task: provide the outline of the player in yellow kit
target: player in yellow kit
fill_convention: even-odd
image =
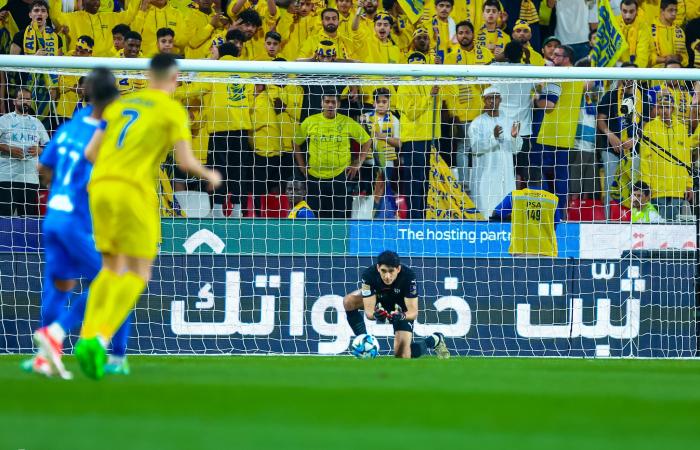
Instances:
[[[207,180],[216,187],[222,180],[218,173],[204,168],[192,154],[188,116],[183,106],[171,97],[177,86],[177,67],[174,55],[160,54],[151,59],[148,88],[116,101],[105,110],[106,130],[93,138],[86,151],[87,158],[95,163],[88,189],[96,245],[103,257],[103,267],[91,285],[81,337],[74,351],[82,369],[90,378],[99,379],[104,375],[105,346],[137,301],[151,276],[151,265],[156,255],[160,234],[159,206],[156,185],[159,167],[173,148],[178,166],[184,171]]]

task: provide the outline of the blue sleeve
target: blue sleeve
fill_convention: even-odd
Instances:
[[[508,193],[504,199],[497,205],[493,213],[493,215],[501,219],[504,219],[511,215],[512,211],[512,193]]]
[[[554,218],[554,224],[556,225],[560,223],[561,221],[561,215],[560,208],[556,208]]]
[[[55,140],[52,139],[47,145],[44,149],[42,153],[39,158],[39,162],[44,166],[54,169],[56,165],[57,161],[57,145],[55,144]]]
[[[297,212],[297,218],[306,219],[314,219],[316,218],[312,210],[305,208],[304,208]]]

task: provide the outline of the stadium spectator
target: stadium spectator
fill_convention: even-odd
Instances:
[[[693,198],[693,183],[691,175],[691,146],[686,126],[673,116],[675,107],[673,96],[667,91],[662,91],[657,101],[655,118],[643,125],[640,149],[640,169],[642,181],[648,184],[652,192],[651,202],[666,221],[674,221]]]
[[[504,1],[502,5],[508,18],[506,29],[514,30],[519,23],[524,22],[530,28],[531,38],[528,39],[533,48],[540,48],[541,42],[541,36],[539,10],[540,4],[542,0],[523,0],[510,2]]]
[[[570,175],[569,192],[582,199],[592,199],[595,193],[596,171],[596,141],[597,107],[603,88],[603,82],[594,80],[587,80],[584,85],[583,101],[579,112],[574,147],[570,152]],[[590,67],[590,58],[584,58],[575,65],[579,67]]]
[[[320,13],[322,29],[312,37],[306,40],[300,48],[297,58],[304,59],[313,58],[315,53],[318,48],[321,41],[332,41],[337,51],[337,59],[348,59],[348,49],[350,49],[355,45],[348,36],[343,36],[338,32],[339,20],[340,15],[336,9],[330,8],[326,8]]]
[[[634,223],[661,223],[665,222],[664,218],[659,213],[656,207],[650,202],[651,196],[651,189],[644,181],[638,181],[633,184],[631,191],[631,221]]]
[[[261,60],[266,54],[264,46],[264,35],[259,35],[262,25],[262,20],[259,13],[250,7],[240,12],[234,21],[231,26],[231,30],[239,30],[243,35],[243,46],[241,54],[239,58],[245,60],[251,61],[256,60]]]
[[[22,30],[29,26],[32,20],[30,14],[33,7],[33,0],[8,0],[4,6],[1,9],[8,12],[15,23],[18,29]]]
[[[143,56],[141,49],[142,45],[142,38],[140,34],[135,31],[130,31],[126,33],[124,41],[124,47],[122,51],[120,51],[120,56],[124,58],[139,58]],[[127,95],[137,91],[143,89],[147,86],[147,81],[144,79],[140,79],[131,77],[117,78],[118,88],[121,95]]]
[[[400,123],[398,118],[392,113],[391,106],[391,93],[389,89],[385,88],[379,88],[374,91],[374,110],[371,111],[361,116],[360,122],[365,125],[368,129],[372,138],[372,153],[367,157],[366,161],[372,161],[374,165],[380,168],[385,173],[385,179],[392,181],[397,179],[396,173],[397,165],[397,153],[401,146],[400,135]]]
[[[298,180],[293,180],[286,183],[286,194],[290,202],[294,205],[292,209],[288,214],[288,218],[293,219],[315,219],[316,217],[306,201],[306,191],[304,183]]]
[[[606,210],[610,202],[618,165],[622,156],[633,151],[636,147],[642,123],[645,117],[649,117],[649,103],[638,83],[633,80],[623,80],[615,87],[604,95],[598,105],[596,123],[598,132],[603,136],[606,146],[601,149],[601,160],[604,172],[604,186]],[[624,63],[623,67],[631,68],[637,66],[630,63]],[[615,200],[623,200],[617,194]]]
[[[251,182],[253,157],[249,145],[249,138],[252,127],[251,118],[251,110],[254,100],[254,85],[248,84],[205,82],[191,83],[187,96],[191,105],[201,105],[206,112],[205,116],[208,121],[207,127],[210,133],[208,165],[217,169],[224,175],[224,183],[214,191],[212,213],[214,217],[223,217],[223,210],[228,194],[232,196],[231,200],[233,207],[231,215],[234,219],[242,217],[242,208],[243,202],[252,190]],[[237,47],[230,43],[226,43],[217,47],[215,51],[219,60],[231,61],[240,55]]]
[[[113,46],[112,51],[112,55],[120,55],[120,53],[124,49],[125,37],[127,33],[131,30],[128,25],[124,24],[119,24],[112,28],[112,44]]]
[[[236,29],[230,29],[225,35],[225,42],[233,44],[238,50],[239,54],[242,54],[243,50],[246,40],[246,36],[242,30]]]
[[[406,55],[412,52],[411,46],[415,30],[419,28],[424,28],[427,33],[426,23],[420,23],[414,24],[407,17],[397,0],[382,0],[382,4],[384,11],[392,17],[394,25],[392,29],[392,38],[403,54]],[[428,58],[428,63],[434,63],[430,49],[425,53]]]
[[[254,99],[251,108],[251,122],[253,155],[252,168],[252,189],[256,211],[260,210],[262,196],[269,193],[279,194],[281,192],[282,168],[281,154],[282,146],[280,123],[277,116],[281,111],[282,105],[281,97],[283,93],[282,89],[274,85],[255,84]]]
[[[156,34],[158,29],[165,27],[173,29],[175,33],[175,53],[179,54],[183,54],[185,48],[188,44],[194,32],[194,31],[188,23],[189,11],[179,9],[170,4],[168,0],[141,0],[141,5],[130,25],[131,30],[138,32],[143,36],[143,47],[142,49],[144,56],[149,57],[157,53],[157,38]]]
[[[542,54],[544,58],[546,66],[554,66],[553,56],[555,51],[557,47],[561,45],[561,41],[557,37],[553,36],[548,36],[543,42],[542,50]]]
[[[290,83],[278,85],[280,94],[274,105],[280,129],[281,143],[281,179],[293,179],[296,175],[293,151],[293,142],[299,126],[302,107],[304,100],[304,91],[302,87],[295,84]],[[284,58],[276,58],[275,61],[284,61]],[[287,76],[281,75],[282,81]]]
[[[33,0],[31,9],[29,13],[31,20],[31,24],[21,29],[14,35],[11,50],[11,54],[18,55],[28,55],[51,56],[62,55],[63,40],[52,26],[48,25],[49,14],[48,13],[49,8],[47,3],[43,0]]]
[[[174,31],[170,28],[159,28],[156,33],[158,52],[161,53],[174,53],[174,45],[175,35]]]
[[[686,80],[669,80],[662,83],[658,88],[660,90],[667,89],[674,99],[675,108],[674,113],[675,118],[682,123],[688,128],[688,132],[692,133],[691,111],[692,97],[693,96],[689,89],[690,87]],[[674,69],[682,68],[680,60],[669,58],[664,65],[665,68]]]
[[[554,192],[559,198],[559,207],[562,217],[565,217],[565,211],[568,205],[569,161],[569,150],[574,148],[576,131],[583,93],[584,83],[580,81],[565,82],[547,82],[548,94],[538,100],[537,106],[544,109],[544,115],[537,139],[537,143],[542,146],[542,171],[546,179],[552,180],[554,185]],[[559,45],[552,56],[556,67],[571,67],[574,55],[573,49],[566,45]]]
[[[415,51],[422,53],[426,56],[426,62],[429,64],[442,64],[445,58],[438,58],[435,53],[434,49],[431,48],[431,43],[430,36],[427,29],[419,26],[413,33],[409,54]],[[472,41],[473,39],[473,32],[472,34]]]
[[[496,56],[500,55],[508,42],[510,42],[510,37],[503,30],[499,28],[499,19],[501,15],[501,6],[499,0],[485,0],[483,3],[483,27],[477,31],[475,40],[477,46],[485,47]]]
[[[407,205],[412,219],[424,219],[426,186],[428,178],[429,160],[432,144],[441,137],[438,109],[442,104],[439,86],[413,85],[400,85],[397,90],[398,99],[397,108],[400,114],[400,130],[401,152],[403,156],[404,180],[408,180],[407,189],[403,191],[407,196]],[[409,64],[425,64],[426,60],[423,54],[416,52],[408,56]]]
[[[555,34],[563,45],[568,45],[573,51],[572,64],[582,58],[588,55],[589,32],[596,28],[598,20],[597,9],[594,7],[596,2],[590,2],[586,0],[546,0],[551,7],[555,6],[557,24]]]
[[[468,132],[469,124],[480,114],[482,107],[481,94],[484,86],[476,84],[446,85],[444,97],[449,108],[455,117],[455,131],[452,136],[457,140],[457,164],[459,179],[465,187],[469,185],[469,156],[470,147],[468,139]],[[477,45],[474,40],[474,27],[469,21],[461,21],[456,26],[456,36],[458,45],[452,47],[446,56],[445,64],[456,65],[483,65],[491,63],[495,56],[485,47]]]
[[[536,82],[523,80],[522,82],[514,83],[500,83],[495,85],[501,94],[500,111],[506,122],[513,123],[517,121],[520,125],[519,134],[522,139],[522,146],[517,149],[516,160],[516,171],[521,179],[525,179],[527,169],[530,165],[529,157],[531,144],[532,128],[532,95],[536,86]],[[512,65],[524,63],[523,59],[525,48],[517,39],[507,44],[503,53],[505,60],[502,64]]]
[[[629,47],[620,55],[619,63],[631,63],[643,68],[648,67],[649,62],[651,41],[650,26],[639,17],[639,0],[623,0],[620,6],[621,16],[618,20],[622,33]]]
[[[366,27],[361,27],[354,35],[355,41],[363,44],[356,46],[354,53],[355,57],[363,62],[372,63],[382,63],[387,64],[404,62],[404,58],[403,54],[391,36],[391,29],[394,24],[393,18],[388,14],[381,12],[374,16],[374,27],[369,35]]]
[[[371,145],[370,137],[361,125],[345,115],[338,113],[339,97],[337,93],[325,93],[322,97],[322,113],[310,116],[303,121],[294,142],[295,156],[299,170],[307,179],[307,198],[312,210],[317,211],[320,218],[347,218],[349,213],[348,182],[354,180],[368,153]],[[362,145],[357,161],[352,162],[350,138]],[[305,152],[301,145],[308,142],[308,147]]]
[[[688,66],[688,53],[685,41],[685,34],[682,28],[674,23],[677,17],[678,11],[678,0],[661,0],[660,5],[660,13],[657,18],[650,22],[651,39],[652,45],[651,44],[650,66],[655,67],[663,67],[666,62],[671,59],[680,61],[683,67]]]
[[[435,0],[435,9],[436,13],[433,17],[431,22],[433,33],[432,46],[438,59],[444,60],[448,50],[451,46],[456,33],[456,25],[454,20],[449,16],[454,6],[454,0]]]
[[[532,31],[527,21],[523,20],[518,20],[513,29],[512,36],[512,40],[521,44],[523,48],[522,53],[522,61],[517,61],[517,63],[521,62],[525,64],[529,64],[537,66],[545,66],[545,59],[532,47],[531,43],[532,35]],[[501,60],[506,59],[505,55],[501,54]]]
[[[275,30],[283,36],[285,43],[282,55],[286,60],[297,60],[300,49],[306,40],[313,37],[316,32],[316,28],[318,17],[312,14],[314,7],[313,0],[293,0],[287,10],[287,14],[282,15]]]
[[[265,49],[267,56],[267,60],[276,60],[281,50],[282,38],[280,34],[274,31],[270,31],[265,34]]]
[[[358,0],[358,7],[351,28],[354,33],[358,33],[365,36],[374,36],[374,20],[378,12],[378,0]],[[362,45],[362,43],[358,43],[358,45]]]
[[[490,217],[498,204],[502,201],[505,196],[516,188],[513,156],[522,148],[522,139],[520,135],[520,122],[511,120],[507,116],[500,114],[501,93],[496,85],[485,89],[483,94],[484,112],[474,120],[469,129],[469,138],[473,155],[473,164],[471,180],[471,192],[476,207],[484,217]]]
[[[58,81],[57,98],[55,104],[59,124],[71,117],[79,110],[86,106],[87,104],[83,95],[83,89],[81,81],[84,77],[76,75],[60,75]],[[89,57],[93,55],[93,39],[87,35],[79,37],[72,55],[78,57]]]
[[[352,24],[354,20],[355,16],[355,12],[353,10],[353,0],[336,0],[336,7],[339,13],[339,22],[338,31],[341,36],[351,36],[352,32]]]
[[[94,56],[106,57],[113,56],[113,33],[110,37],[110,33],[118,24],[130,24],[136,15],[139,7],[140,0],[125,0],[126,10],[121,12],[100,12],[101,0],[82,0],[82,10],[71,12],[62,12],[63,4],[57,0],[51,0],[50,17],[56,27],[66,27],[68,31],[69,52],[74,50],[80,36],[88,36],[94,40]]]
[[[225,15],[213,10],[212,5],[212,0],[197,0],[198,8],[191,10],[189,19],[190,21],[190,26],[194,28],[193,34],[185,50],[185,57],[189,59],[204,59],[209,57],[212,46],[223,44],[226,31],[230,21]]]
[[[37,163],[43,147],[49,142],[49,136],[44,126],[34,115],[31,93],[27,89],[19,88],[14,103],[15,111],[0,117],[0,216],[11,216],[15,212],[20,216],[33,216],[38,215],[38,195],[39,183]]]

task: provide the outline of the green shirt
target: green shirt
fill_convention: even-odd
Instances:
[[[665,222],[658,212],[656,208],[651,202],[647,202],[645,206],[640,210],[633,208],[632,207],[631,218],[632,223],[661,223]]]
[[[351,163],[351,156],[350,137],[362,145],[368,142],[371,138],[361,125],[349,117],[338,113],[334,119],[326,119],[321,113],[307,117],[301,125],[295,141],[299,145],[309,139],[308,150],[308,173],[318,179],[331,179],[341,174]]]

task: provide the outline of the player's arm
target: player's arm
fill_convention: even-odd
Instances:
[[[85,156],[87,160],[94,164],[99,154],[99,150],[101,146],[103,140],[104,134],[104,128],[96,130],[86,148],[85,152]]]
[[[418,298],[416,297],[414,298],[406,298],[404,299],[407,309],[405,313],[405,320],[410,321],[414,321],[417,319],[418,311]]]
[[[214,170],[206,169],[194,155],[192,152],[191,143],[187,140],[178,140],[174,146],[174,150],[175,160],[178,167],[188,174],[206,180],[215,188],[221,184],[222,179],[220,174]]]

